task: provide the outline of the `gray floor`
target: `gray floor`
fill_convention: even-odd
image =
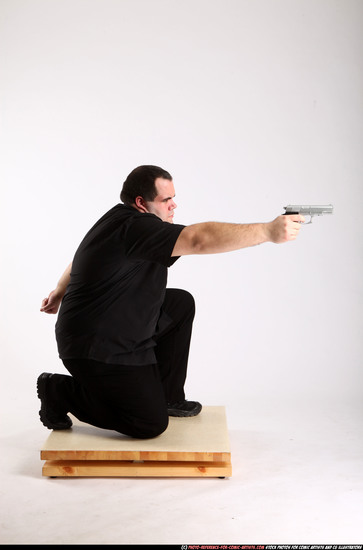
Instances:
[[[228,479],[124,479],[117,478],[97,479],[72,478],[52,479],[42,478],[39,451],[49,433],[38,421],[35,400],[21,406],[14,398],[13,403],[17,416],[2,413],[1,458],[1,523],[0,542],[14,544],[85,544],[89,543],[122,544],[240,544],[358,544],[363,542],[363,452],[362,407],[352,403],[312,402],[268,402],[243,404],[239,407],[226,407],[232,453],[233,476]]]

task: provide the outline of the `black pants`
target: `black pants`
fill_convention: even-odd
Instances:
[[[152,438],[162,433],[168,426],[167,404],[185,399],[184,389],[192,328],[195,310],[193,297],[186,291],[174,289],[167,289],[163,308],[173,322],[162,332],[155,335],[157,364],[137,366],[106,364],[86,359],[64,359],[63,363],[71,375],[53,375],[49,389],[50,397],[59,411],[72,413],[79,420],[101,428],[115,430],[123,434],[138,438]]]

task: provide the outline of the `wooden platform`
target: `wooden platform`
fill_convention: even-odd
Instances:
[[[52,431],[41,450],[41,460],[45,460],[42,471],[43,476],[54,477],[172,477],[231,477],[231,457],[225,412],[225,408],[220,406],[204,407],[198,416],[190,418],[170,418],[167,430],[157,438],[145,440],[132,439],[112,431],[99,429],[83,423],[72,417],[73,426],[70,430]]]

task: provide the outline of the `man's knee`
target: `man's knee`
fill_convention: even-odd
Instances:
[[[180,290],[183,302],[189,310],[193,312],[194,315],[195,309],[195,301],[193,295],[187,291],[183,290]]]
[[[168,426],[168,420],[164,423],[160,424],[156,424],[152,426],[148,426],[144,428],[144,429],[140,431],[140,435],[136,436],[137,437],[143,439],[151,439],[157,437],[166,431],[166,430]]]
[[[151,439],[156,437],[162,434],[168,428],[169,418],[167,414],[163,417],[152,422],[148,418],[148,421],[138,421],[133,423],[126,431],[124,426],[120,427],[117,431],[123,434],[139,439]]]
[[[195,311],[195,302],[194,298],[191,293],[185,290],[181,289],[167,289],[166,294],[166,298],[165,302],[167,306],[172,307],[177,307],[178,310],[183,310],[190,315],[194,317]]]

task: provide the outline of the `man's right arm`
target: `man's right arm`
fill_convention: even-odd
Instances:
[[[271,222],[267,223],[243,224],[238,224],[214,222],[208,222],[190,225],[185,227],[181,232],[175,244],[172,254],[172,256],[180,256],[194,254],[211,254],[227,252],[258,245],[266,242],[281,243],[295,240],[299,232],[302,222],[304,222],[304,217],[300,215],[281,215]]]
[[[58,310],[70,280],[70,275],[72,266],[72,262],[66,269],[59,281],[57,285],[56,289],[50,292],[49,296],[43,300],[41,306],[40,311],[50,314],[55,314]]]

